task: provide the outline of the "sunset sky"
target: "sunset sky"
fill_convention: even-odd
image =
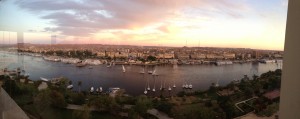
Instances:
[[[52,35],[57,35],[57,43],[92,43],[122,45],[159,46],[175,46],[180,47],[185,46],[187,40],[187,46],[216,47],[234,47],[245,48],[266,49],[283,50],[287,11],[287,0],[0,0],[0,43],[12,43],[16,42],[16,31],[24,31],[24,39],[26,43],[49,44]]]

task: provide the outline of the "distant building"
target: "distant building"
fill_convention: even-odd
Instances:
[[[234,59],[235,58],[235,54],[233,53],[227,53],[223,54],[224,58],[227,59]]]
[[[254,50],[252,54],[253,58],[257,59],[260,58],[260,54],[259,51],[255,50]]]

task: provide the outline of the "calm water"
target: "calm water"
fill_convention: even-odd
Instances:
[[[229,83],[235,79],[241,79],[243,75],[247,75],[251,77],[254,74],[259,75],[270,70],[274,70],[280,67],[276,63],[260,64],[262,63],[255,64],[251,63],[227,65],[218,66],[212,65],[180,65],[176,67],[171,65],[161,66],[156,66],[156,72],[160,75],[156,77],[146,73],[149,70],[153,70],[153,67],[146,67],[146,72],[144,75],[138,73],[142,70],[142,66],[129,65],[125,65],[126,73],[122,72],[122,65],[117,65],[108,69],[105,65],[93,66],[92,70],[87,67],[79,68],[72,64],[67,64],[59,62],[44,61],[41,57],[23,56],[24,60],[24,65],[26,72],[30,73],[30,79],[39,81],[40,77],[51,78],[62,76],[69,78],[73,82],[74,86],[74,90],[77,90],[77,81],[82,81],[82,90],[88,91],[91,86],[96,87],[102,87],[106,90],[110,87],[119,87],[125,89],[128,94],[134,95],[138,95],[143,94],[146,85],[150,84],[151,90],[155,86],[157,95],[160,87],[165,83],[165,88],[172,87],[174,84],[178,87],[172,90],[171,94],[175,94],[177,92],[182,90],[182,86],[184,82],[191,83],[193,86],[193,90],[204,90],[208,89],[211,84],[218,81],[221,86]],[[1,69],[5,68],[4,64],[9,64],[8,67],[10,69],[14,69],[18,67],[22,67],[22,63],[17,62],[22,62],[21,58],[16,55],[6,54],[0,53],[1,60],[0,65]],[[153,95],[152,91],[149,95]]]

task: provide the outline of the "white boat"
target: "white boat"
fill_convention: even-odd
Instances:
[[[168,90],[171,91],[172,90],[170,86],[169,86]]]
[[[73,87],[72,83],[71,85],[69,85],[68,84],[67,89],[72,89]]]
[[[94,92],[94,87],[91,87],[90,90],[91,93]]]
[[[109,65],[107,65],[107,68],[110,68],[112,66],[112,62],[111,61]]]
[[[185,84],[185,88],[187,88],[188,90],[189,86],[188,84],[187,84]]]
[[[145,88],[144,93],[145,94],[147,94],[147,90]]]
[[[31,75],[29,73],[25,73],[24,75],[25,77],[29,77]]]
[[[112,88],[109,88],[109,93],[115,94],[116,92],[120,90],[120,88],[116,87]]]
[[[143,67],[142,71],[138,72],[141,74],[145,74],[145,71]]]
[[[149,83],[147,89],[149,92],[150,90]]]
[[[155,92],[156,91],[154,87],[152,91]]]
[[[152,73],[152,75],[157,76],[159,75],[156,73],[156,66]]]
[[[45,78],[41,77],[39,78],[43,81],[44,81],[48,82],[49,80]]]
[[[99,89],[99,92],[102,92],[103,90],[101,86]]]
[[[125,65],[122,65],[123,71],[124,74],[126,71],[125,67],[123,66]]]
[[[218,79],[215,85],[215,87],[219,87],[219,79]]]
[[[192,89],[192,85],[191,83],[188,87],[188,88]]]
[[[175,82],[173,85],[173,88],[176,88]]]

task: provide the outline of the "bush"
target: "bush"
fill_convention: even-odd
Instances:
[[[173,106],[172,104],[166,101],[161,101],[157,102],[156,106],[155,106],[158,110],[168,114],[169,116],[171,114],[171,110]]]
[[[67,102],[66,104],[65,99],[63,95],[63,94],[60,93],[60,92],[53,90],[52,92],[51,90],[50,97],[51,101],[51,105],[55,107],[63,108],[67,106]]]

